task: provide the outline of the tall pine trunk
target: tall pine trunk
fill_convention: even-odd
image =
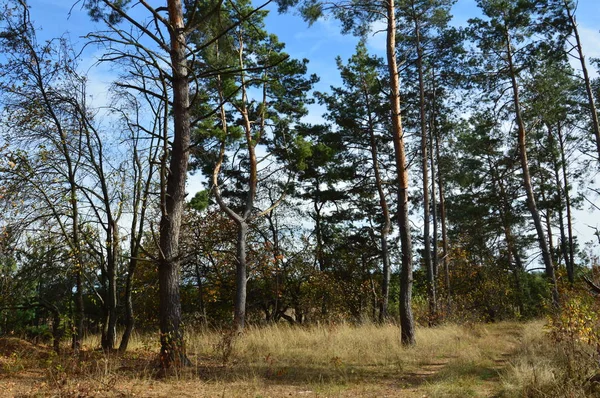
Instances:
[[[540,215],[537,207],[532,185],[527,155],[526,134],[524,121],[522,117],[520,100],[516,72],[513,62],[513,56],[510,33],[505,30],[505,36],[508,66],[510,75],[513,94],[513,102],[518,130],[518,142],[519,154],[523,178],[523,185],[525,189],[527,198],[527,206],[531,214],[537,234],[538,242],[541,251],[547,277],[549,281],[552,292],[553,306],[559,307],[559,298],[555,274],[554,267],[544,231]]]
[[[572,221],[572,216],[570,194],[570,186],[568,182],[568,175],[564,142],[564,138],[562,132],[562,127],[559,122],[557,129],[561,159],[561,163],[563,176],[563,180],[564,188],[563,186],[566,207],[567,217],[568,248],[568,254],[569,256],[567,272],[570,283],[574,283],[574,245]]]
[[[166,184],[166,194],[160,221],[160,257],[158,266],[159,282],[159,308],[161,351],[161,363],[166,368],[175,365],[187,365],[189,361],[186,356],[183,332],[181,324],[179,237],[185,198],[185,189],[190,149],[190,116],[186,35],[184,28],[182,0],[168,0],[167,4],[170,24],[170,54],[173,75],[172,80],[173,101],[172,110],[174,130],[170,155],[169,171]]]
[[[438,186],[439,200],[441,232],[442,244],[442,260],[444,275],[448,298],[448,306],[450,303],[452,294],[451,291],[449,265],[449,249],[447,229],[445,200],[444,191],[444,178],[440,164],[441,157],[439,133],[436,128],[433,130],[435,145],[435,152],[436,162],[438,166]]]
[[[553,212],[552,212],[551,204],[547,206],[545,214],[543,213],[545,220],[547,234],[547,238],[548,246],[553,265],[556,264],[556,259],[554,255],[555,252],[554,247],[554,241],[552,227]],[[548,203],[546,190],[542,181],[540,184],[540,198],[543,203]],[[542,166],[541,166],[540,162],[537,162],[537,167],[540,171]]]
[[[388,315],[389,293],[389,288],[391,276],[391,272],[389,251],[388,238],[391,226],[391,218],[385,192],[383,188],[384,184],[379,165],[379,158],[370,98],[366,84],[364,82],[363,89],[363,93],[367,110],[371,158],[380,207],[383,218],[383,224],[380,231],[381,235],[382,274],[381,297],[379,308],[379,321],[384,322]]]
[[[432,100],[432,113],[430,117],[429,144],[431,183],[431,202],[432,234],[432,262],[434,278],[436,282],[439,274],[438,241],[439,231],[438,223],[436,185],[436,166],[434,158],[434,150],[433,139],[434,135],[433,131],[435,128],[435,99]]]
[[[420,119],[421,141],[421,160],[422,172],[423,194],[423,211],[424,225],[423,230],[424,252],[424,263],[427,275],[427,287],[429,310],[429,318],[428,322],[431,327],[435,321],[437,309],[436,300],[435,277],[431,255],[430,224],[430,215],[428,155],[428,143],[427,122],[425,105],[425,89],[423,59],[423,52],[419,22],[415,20],[415,36],[417,51],[417,63],[419,86],[419,107]]]
[[[242,332],[245,326],[246,304],[247,270],[246,247],[248,228],[248,224],[244,221],[240,221],[238,224],[238,234],[236,254],[237,259],[236,270],[236,290],[234,306],[234,327],[237,332]]]
[[[401,341],[403,345],[415,345],[414,321],[411,305],[412,299],[413,272],[412,267],[412,245],[408,212],[408,185],[409,181],[404,142],[404,134],[402,126],[399,87],[399,75],[396,57],[396,31],[395,8],[394,0],[388,0],[384,3],[386,7],[387,25],[386,50],[390,83],[390,98],[392,117],[392,128],[398,184],[398,220],[402,253],[401,258],[400,289],[399,307],[400,313]]]
[[[573,283],[572,279],[572,275],[570,271],[572,269],[569,263],[570,258],[567,249],[567,240],[564,220],[564,216],[563,186],[560,177],[561,168],[560,163],[555,151],[559,148],[557,148],[553,132],[552,127],[548,122],[546,125],[548,136],[548,140],[552,157],[552,163],[555,181],[556,197],[556,201],[558,208],[558,215],[560,238],[560,253],[565,262],[565,266],[570,283]]]
[[[500,195],[501,203],[499,209],[500,218],[502,222],[507,248],[507,256],[509,265],[513,270],[515,285],[515,291],[517,294],[517,305],[522,316],[524,312],[524,307],[521,284],[520,277],[520,273],[524,270],[520,257],[518,249],[509,220],[509,215],[511,212],[511,205],[505,189],[503,181],[496,166],[490,163],[490,170],[492,174],[495,189],[497,189]]]

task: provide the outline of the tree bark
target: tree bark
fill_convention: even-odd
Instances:
[[[436,298],[435,279],[431,255],[430,226],[430,213],[428,156],[427,121],[425,105],[425,88],[423,64],[423,53],[419,21],[415,20],[415,37],[417,49],[417,63],[419,86],[419,104],[421,139],[421,160],[422,172],[423,194],[423,211],[424,225],[423,230],[424,252],[424,263],[427,275],[427,287],[429,310],[429,317],[428,322],[431,327],[435,321],[437,311]]]
[[[522,116],[516,72],[513,64],[513,60],[511,38],[507,29],[505,35],[508,67],[510,75],[513,94],[513,102],[518,130],[518,142],[520,162],[523,173],[523,185],[525,189],[527,197],[527,205],[530,212],[536,229],[539,247],[541,251],[547,277],[551,286],[553,305],[559,307],[559,298],[554,268],[544,231],[540,215],[537,207],[532,185],[527,156],[526,134],[525,125]]]
[[[495,165],[490,164],[490,168],[492,175],[495,188],[497,187],[500,195],[501,201],[499,211],[507,246],[507,254],[509,266],[512,267],[515,281],[515,290],[517,294],[517,303],[521,314],[524,314],[524,306],[522,298],[522,293],[520,277],[520,273],[523,269],[522,265],[508,216],[511,211],[511,205],[504,186],[503,181]]]
[[[446,212],[444,192],[444,181],[442,171],[440,165],[440,158],[441,160],[440,150],[439,135],[437,130],[434,130],[435,150],[436,162],[438,165],[438,187],[439,197],[440,217],[442,245],[442,260],[444,271],[444,276],[448,297],[448,304],[450,304],[452,294],[451,290],[449,268],[449,253],[446,218]]]
[[[398,184],[398,219],[402,254],[401,257],[400,294],[399,300],[401,337],[401,344],[408,346],[415,344],[414,322],[412,310],[412,286],[413,282],[412,257],[412,245],[408,212],[408,185],[409,181],[401,116],[399,85],[399,76],[396,55],[396,31],[395,8],[394,0],[385,1],[387,21],[386,50],[390,83],[390,100],[392,116],[392,128]]]
[[[61,144],[61,148],[67,166],[67,170],[69,189],[69,199],[71,206],[72,235],[71,237],[70,248],[72,252],[73,267],[73,271],[75,275],[75,303],[74,322],[75,332],[73,335],[72,348],[76,353],[81,349],[81,345],[84,335],[84,317],[85,315],[83,293],[83,260],[79,220],[79,204],[77,196],[78,183],[76,177],[76,166],[73,162],[68,145],[69,138],[66,131],[62,127],[61,123],[55,114],[50,101],[47,96],[43,83],[40,79],[40,87],[46,104],[55,122],[60,136]]]
[[[559,142],[564,187],[563,188],[565,200],[567,216],[568,249],[568,253],[569,255],[567,272],[570,283],[574,283],[574,244],[573,237],[572,216],[570,194],[570,187],[568,181],[568,174],[564,142],[564,138],[562,134],[562,127],[559,122],[557,126],[557,130]]]
[[[547,234],[547,238],[548,246],[551,257],[553,264],[556,264],[554,253],[555,253],[554,246],[554,241],[552,227],[552,213],[551,206],[546,207],[545,220]],[[547,197],[545,188],[542,182],[541,184],[540,189],[540,196],[543,203],[547,203]],[[537,166],[541,171],[541,162],[538,162]]]
[[[573,270],[567,248],[568,244],[566,234],[564,219],[563,197],[564,193],[562,184],[560,180],[560,173],[561,167],[560,162],[556,155],[555,150],[561,148],[557,148],[551,125],[547,124],[546,126],[548,134],[548,140],[552,156],[552,160],[556,189],[556,201],[558,205],[558,213],[560,236],[560,252],[564,260],[568,279],[571,284],[574,282],[572,270]]]
[[[109,216],[106,245],[107,253],[107,275],[108,283],[105,301],[106,305],[107,323],[105,329],[106,333],[102,342],[102,349],[106,351],[110,351],[114,349],[116,338],[117,310],[117,280],[116,276],[117,258],[117,249],[118,241],[117,230],[118,226],[112,221],[112,217]],[[108,203],[108,212],[110,210]]]
[[[77,164],[72,157],[68,144],[70,139],[61,122],[54,110],[54,105],[50,98],[43,80],[43,75],[39,66],[41,62],[31,43],[27,41],[26,44],[35,63],[35,68],[37,84],[42,96],[43,102],[54,122],[60,138],[60,145],[57,149],[61,151],[65,161],[67,170],[67,178],[69,189],[69,196],[71,224],[72,228],[69,245],[74,275],[75,291],[74,299],[75,303],[74,320],[74,331],[72,343],[72,347],[75,352],[80,351],[82,341],[84,336],[84,322],[85,312],[83,294],[83,282],[82,278],[83,268],[83,258],[81,244],[81,238],[79,220],[80,215],[77,194],[78,185],[76,175]],[[80,130],[78,140],[82,139]]]
[[[173,75],[172,80],[173,102],[172,108],[174,130],[167,181],[164,208],[160,221],[160,254],[158,266],[159,282],[159,311],[161,338],[161,362],[164,367],[187,365],[189,361],[186,356],[183,332],[181,328],[180,277],[179,241],[181,219],[183,214],[190,145],[190,114],[186,36],[184,29],[182,0],[167,0],[170,28],[170,55]]]
[[[316,262],[318,265],[321,272],[325,271],[326,267],[325,260],[322,227],[322,221],[321,210],[323,206],[319,201],[320,199],[320,183],[317,176],[317,180],[315,185],[317,190],[317,194],[313,203],[314,212],[315,228],[316,250]]]
[[[559,173],[560,167],[557,163],[555,166],[555,180],[557,191],[557,201],[559,205],[558,212],[559,225],[560,237],[560,254],[562,258],[565,263],[565,267],[567,271],[568,278],[570,283],[574,283],[571,279],[570,271],[572,268],[569,261],[569,255],[567,249],[567,241],[566,230],[564,220],[565,215],[563,205],[562,184],[560,180],[560,175]]]
[[[437,203],[436,188],[436,164],[434,158],[434,149],[433,140],[436,120],[435,107],[435,86],[433,90],[432,109],[430,119],[429,142],[431,185],[431,201],[432,233],[432,262],[434,278],[436,282],[439,274],[438,241],[439,230],[438,225]],[[435,76],[433,76],[433,80],[435,80]]]
[[[379,158],[370,98],[366,82],[363,82],[363,94],[368,116],[368,126],[371,158],[380,207],[383,217],[383,224],[380,231],[381,235],[382,276],[381,295],[381,300],[379,306],[379,322],[384,322],[388,315],[389,295],[389,287],[391,276],[391,269],[389,261],[389,251],[388,238],[391,226],[391,218],[385,192],[383,188],[384,183],[381,174],[379,163]]]
[[[126,276],[125,295],[125,312],[124,321],[125,327],[119,346],[119,351],[124,353],[127,349],[135,324],[132,295],[133,291],[133,278],[134,272],[137,266],[137,259],[132,258],[129,263],[127,277]]]
[[[581,65],[590,110],[590,114],[592,121],[592,126],[594,137],[596,142],[597,150],[600,160],[600,124],[597,111],[591,82],[587,68],[577,24],[575,16],[568,4],[567,0],[564,0],[564,3],[568,18],[571,24],[576,41],[576,47]]]
[[[246,241],[248,230],[248,224],[244,221],[238,222],[238,235],[236,255],[237,259],[236,272],[236,292],[234,306],[234,326],[237,332],[242,332],[245,326],[247,283]]]
[[[275,286],[274,297],[275,295],[273,312],[275,315],[275,322],[277,322],[282,316],[286,309],[285,306],[280,303],[280,294],[283,298],[285,292],[283,291],[285,288],[284,284],[286,275],[285,272],[285,264],[283,261],[283,255],[281,250],[279,234],[279,228],[277,220],[274,221],[274,211],[272,210],[265,215],[267,219],[273,242],[273,261],[275,269]],[[283,270],[283,280],[281,275]],[[268,197],[271,197],[270,193]]]
[[[56,311],[52,311],[53,317],[52,325],[53,347],[54,352],[58,355],[60,354],[60,343],[62,336],[63,332],[60,326],[60,313],[57,309]]]

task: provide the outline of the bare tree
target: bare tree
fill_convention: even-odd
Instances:
[[[83,136],[73,104],[74,99],[71,89],[79,85],[73,72],[76,68],[70,48],[65,40],[58,39],[39,45],[29,18],[27,6],[20,1],[4,15],[5,27],[0,38],[7,60],[2,66],[4,77],[0,85],[6,112],[3,120],[10,134],[6,137],[8,143],[16,142],[19,149],[12,151],[8,167],[4,168],[4,177],[21,187],[12,192],[33,203],[32,210],[37,209],[42,202],[48,210],[43,217],[52,218],[58,225],[62,235],[69,246],[75,290],[75,306],[73,348],[79,351],[83,336],[84,314],[83,287],[83,264],[81,226],[81,211],[78,197],[81,163],[81,147],[83,143]],[[23,214],[37,220],[39,215],[30,211]]]

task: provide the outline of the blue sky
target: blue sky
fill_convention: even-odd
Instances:
[[[358,39],[348,35],[341,35],[338,22],[333,19],[321,19],[310,27],[294,12],[281,15],[275,11],[275,5],[270,5],[271,12],[267,20],[267,29],[278,36],[286,45],[286,51],[294,58],[310,58],[309,72],[317,74],[322,79],[315,89],[325,91],[332,85],[339,84],[340,80],[335,64],[335,59],[339,54],[345,62],[353,53]],[[76,48],[84,44],[86,40],[81,36],[102,26],[91,21],[79,4],[73,6],[74,0],[29,0],[32,18],[37,26],[43,30],[39,34],[40,39],[55,37],[68,33]],[[600,0],[580,0],[576,13],[587,59],[600,56]],[[468,19],[478,15],[478,11],[475,0],[458,0],[452,10],[454,25],[465,25]],[[90,72],[91,91],[96,93],[97,100],[101,100],[103,87],[113,79],[108,68],[93,68]],[[384,56],[385,33],[372,34],[369,41],[369,48],[372,52]],[[94,63],[94,49],[90,48],[85,52],[86,58],[82,63],[82,67],[86,68]],[[151,1],[152,4],[162,5],[165,1]],[[255,4],[263,4],[256,0]],[[312,115],[315,119],[319,115]]]
[[[354,37],[340,34],[339,24],[334,19],[321,19],[309,28],[305,22],[294,12],[282,15],[277,13],[273,4],[267,22],[267,29],[278,36],[282,42],[286,43],[286,49],[292,57],[310,59],[310,72],[318,74],[322,79],[318,89],[322,90],[339,81],[335,64],[335,57],[339,55],[345,60],[351,56],[357,41]],[[32,18],[42,30],[40,37],[48,38],[58,36],[68,32],[76,47],[84,43],[83,35],[99,26],[91,21],[79,4],[73,7],[74,0],[29,0]],[[600,57],[600,0],[579,0],[577,18],[587,57]],[[458,0],[452,10],[454,25],[465,25],[468,19],[478,15],[478,11],[475,0]],[[372,52],[383,55],[384,33],[371,35],[368,46]],[[163,1],[151,1],[152,4],[162,5]],[[83,64],[91,64],[90,59]],[[90,50],[85,54],[93,54]]]
[[[299,58],[305,57],[310,59],[309,69],[312,73],[316,73],[321,77],[321,81],[317,86],[317,90],[326,90],[329,86],[340,82],[339,75],[335,65],[335,59],[339,54],[345,62],[353,53],[358,39],[351,36],[341,34],[338,22],[333,19],[322,19],[309,28],[297,15],[290,14],[280,15],[273,11],[270,15],[266,26],[286,44],[286,48],[291,56]],[[577,11],[577,19],[586,57],[600,57],[600,0],[580,0]],[[456,26],[466,26],[468,19],[480,15],[475,0],[458,0],[452,10],[453,19],[451,23]],[[385,57],[385,32],[371,35],[368,43],[370,52]]]
[[[267,30],[277,35],[286,45],[286,51],[294,58],[310,58],[309,73],[316,73],[321,80],[315,88],[323,92],[333,85],[340,85],[340,79],[335,63],[335,58],[340,55],[345,62],[353,53],[358,39],[354,37],[340,34],[339,23],[332,19],[321,19],[310,27],[295,13],[281,15],[276,12],[274,4],[267,20]],[[38,39],[46,39],[59,36],[67,33],[76,48],[83,46],[85,40],[82,36],[96,29],[102,29],[101,25],[93,23],[79,4],[73,7],[74,0],[29,0],[31,15],[36,27],[42,29],[38,34]],[[600,56],[600,0],[579,0],[578,8],[576,12],[579,29],[587,59]],[[116,75],[108,66],[94,67],[96,56],[100,54],[97,49],[88,47],[81,62],[82,69],[87,71],[90,85],[89,90],[97,105],[103,105],[109,101],[107,96],[108,86]],[[458,0],[452,10],[454,26],[465,25],[467,20],[479,14],[475,0]],[[370,51],[383,56],[385,41],[384,33],[371,35],[368,44]],[[583,242],[594,239],[591,229],[582,223],[577,223],[575,229]],[[600,226],[600,215],[578,212],[577,218],[593,225]],[[323,110],[316,105],[311,107],[310,121],[320,121]],[[189,192],[193,193],[202,188],[197,176],[190,180]],[[149,1],[156,6],[164,5],[165,1]]]

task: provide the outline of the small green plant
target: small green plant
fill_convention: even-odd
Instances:
[[[25,362],[21,355],[17,352],[13,352],[5,361],[2,361],[2,368],[4,372],[9,373],[15,373],[21,371],[25,368]]]

